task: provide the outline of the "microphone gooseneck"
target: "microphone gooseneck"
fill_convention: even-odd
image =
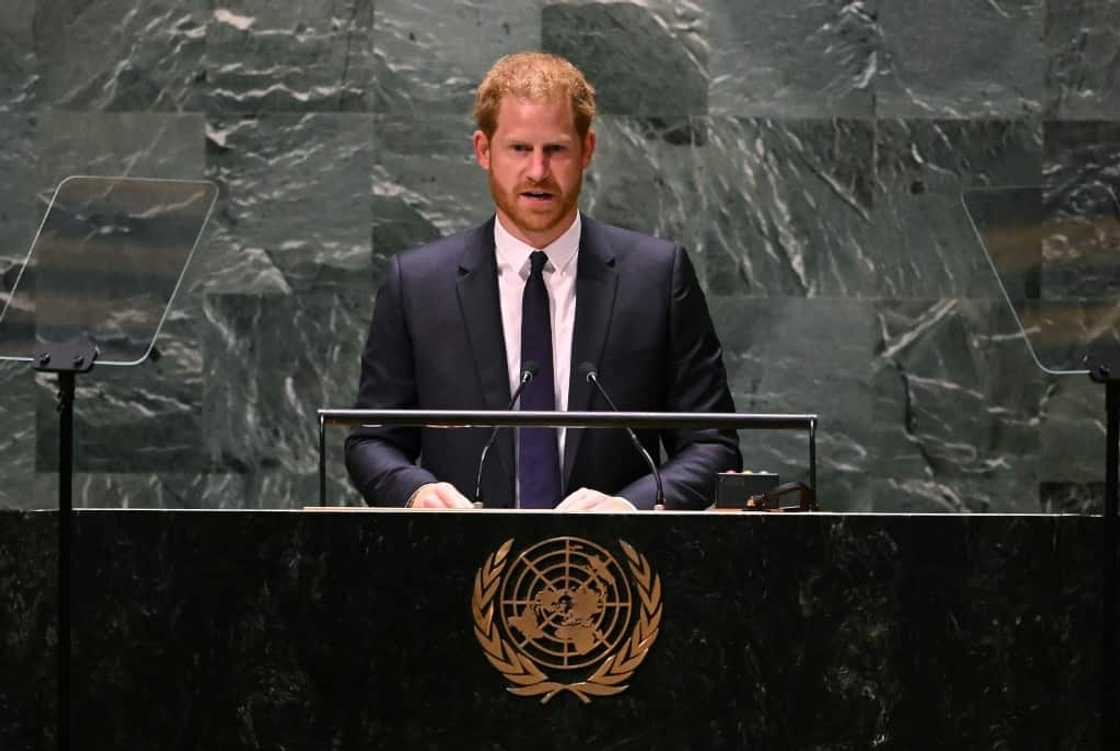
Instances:
[[[494,426],[481,452],[476,475],[476,483],[473,498],[473,505],[477,508],[481,508],[483,504],[481,492],[482,477],[486,458],[490,449],[494,443],[499,430],[503,426]],[[539,371],[539,365],[534,361],[526,361],[522,369],[519,382],[507,406],[506,411],[512,410],[525,386],[532,381]]]
[[[632,443],[647,463],[655,480],[656,489],[655,510],[665,510],[665,499],[660,471],[652,457],[638,438],[634,431],[628,426],[623,426],[627,433]],[[579,366],[578,371],[589,383],[593,384],[605,400],[612,411],[616,412],[620,411],[598,379],[597,371],[592,363],[585,362]]]

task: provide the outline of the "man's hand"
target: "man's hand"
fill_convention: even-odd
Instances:
[[[407,507],[412,508],[443,509],[472,509],[474,505],[451,484],[444,482],[424,484],[418,488],[410,498]]]
[[[616,496],[609,496],[598,491],[586,488],[581,488],[567,496],[556,508],[556,511],[573,512],[605,512],[612,513],[636,511],[636,507],[624,498]]]

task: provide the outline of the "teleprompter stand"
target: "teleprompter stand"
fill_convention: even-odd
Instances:
[[[1117,590],[1120,585],[1120,545],[1120,517],[1118,513],[1118,486],[1120,482],[1120,357],[1110,358],[1110,362],[1098,357],[1086,357],[1090,378],[1105,388],[1106,428],[1104,510],[1104,531],[1106,559],[1104,577],[1105,584],[1102,604],[1103,636],[1102,650],[1104,656],[1102,682],[1102,748],[1116,748],[1120,743],[1120,734],[1114,713],[1119,702],[1118,677],[1115,668],[1119,662],[1116,631],[1106,625],[1117,622]]]
[[[1087,375],[1105,389],[1106,434],[1104,494],[1102,516],[1103,590],[1101,600],[1102,627],[1101,694],[1100,713],[1102,749],[1120,748],[1120,711],[1117,591],[1120,587],[1118,493],[1120,474],[1120,333],[1116,323],[1120,314],[1120,204],[1112,192],[1092,183],[1048,187],[1030,186],[969,190],[963,194],[963,204],[1008,306],[1038,368],[1049,376]]]
[[[85,176],[65,178],[56,188],[44,219],[9,294],[0,290],[0,360],[28,362],[35,371],[57,375],[59,427],[58,468],[57,749],[67,751],[71,748],[72,625],[74,417],[77,376],[91,371],[95,365],[134,366],[147,359],[217,198],[217,187],[210,182]]]

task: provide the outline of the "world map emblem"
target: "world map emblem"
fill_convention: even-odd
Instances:
[[[509,539],[488,557],[476,574],[471,604],[476,636],[489,662],[508,680],[510,692],[520,696],[540,696],[543,704],[564,691],[570,692],[586,703],[593,697],[620,694],[648,653],[659,632],[662,610],[660,579],[643,556],[628,543],[619,539],[620,559],[600,544],[576,537],[558,537],[539,542],[511,557],[514,540]]]

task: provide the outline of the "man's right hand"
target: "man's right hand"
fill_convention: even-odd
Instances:
[[[410,498],[407,507],[412,508],[443,509],[473,509],[472,503],[451,484],[446,482],[427,483],[419,487]]]

